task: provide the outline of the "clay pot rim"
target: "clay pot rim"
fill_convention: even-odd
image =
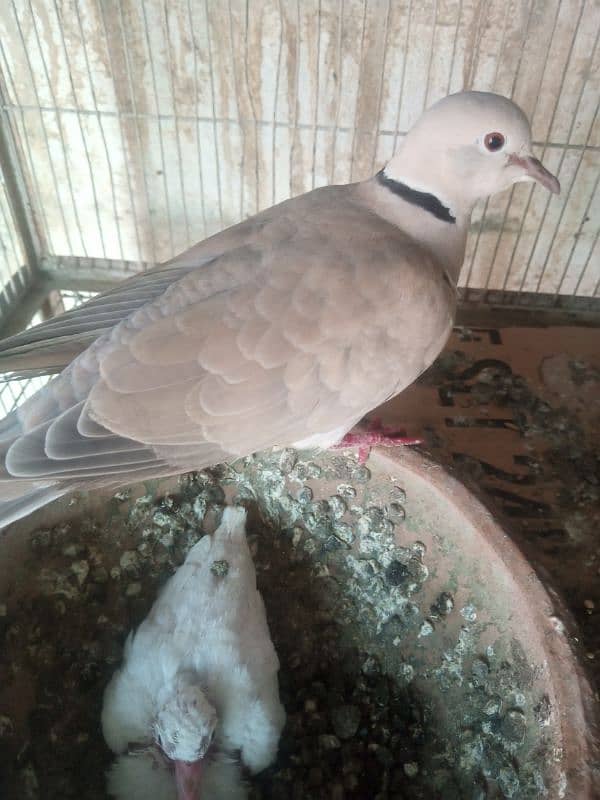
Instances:
[[[539,634],[547,660],[549,677],[559,710],[560,737],[565,756],[561,759],[568,783],[563,793],[558,786],[556,797],[575,800],[594,800],[600,796],[600,772],[597,767],[600,759],[599,711],[581,655],[575,649],[577,627],[563,601],[553,589],[545,584],[509,533],[510,526],[501,525],[494,516],[500,516],[487,507],[478,486],[469,486],[452,475],[445,466],[433,461],[421,451],[406,449],[391,451],[381,448],[373,448],[370,458],[377,467],[390,475],[405,469],[430,485],[478,530],[484,541],[502,567],[511,577],[518,587],[524,601],[523,606]]]

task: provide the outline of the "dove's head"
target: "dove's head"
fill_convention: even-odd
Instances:
[[[179,674],[173,693],[169,694],[157,715],[154,725],[154,732],[157,743],[165,755],[174,765],[179,800],[198,800],[203,760],[212,742],[217,722],[216,711],[207,699],[195,675],[191,673]]]
[[[520,181],[535,181],[554,193],[560,192],[559,182],[532,154],[531,131],[527,118],[517,105],[503,96],[484,92],[461,92],[442,99],[425,112],[406,136],[398,153],[392,160],[384,172],[387,177],[404,183],[416,190],[432,194],[454,211],[470,210],[477,201],[503,190]]]

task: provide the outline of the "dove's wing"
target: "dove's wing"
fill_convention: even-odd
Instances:
[[[94,297],[81,306],[19,333],[0,341],[0,371],[14,373],[9,377],[30,376],[36,373],[50,374],[59,372],[99,336],[160,295],[173,283],[180,279],[193,269],[197,269],[210,258],[200,260],[192,266],[173,263],[160,266],[152,270],[136,275],[113,288]]]
[[[223,254],[251,244],[259,236],[263,247],[270,237],[282,239],[295,224],[287,207],[304,199],[299,198],[268,209],[193,246],[173,259],[123,281],[118,286],[97,295],[82,305],[61,315],[0,341],[0,373],[12,373],[11,378],[19,375],[50,374],[59,372],[96,339],[135,312],[163,294],[174,284],[191,272],[202,269],[203,265]],[[212,292],[209,281],[203,286],[207,297]],[[269,231],[266,236],[263,231],[268,226]]]
[[[11,444],[6,457],[7,472],[20,477],[87,478],[177,468],[198,468],[276,445],[291,445],[310,439],[326,447],[374,407],[412,382],[432,362],[449,333],[455,297],[434,257],[391,224],[357,204],[351,187],[335,187],[311,193],[255,219],[249,242],[212,258],[199,269],[193,269],[96,341],[48,388],[61,398],[62,413],[47,412],[36,428]]]
[[[194,271],[168,291],[179,304],[165,309],[164,298],[133,316],[136,329],[124,325],[98,355],[100,380],[93,387],[85,408],[90,417],[111,431],[148,444],[170,463],[187,463],[195,445],[212,444],[233,457],[276,445],[291,445],[314,436],[348,428],[372,408],[414,380],[439,351],[450,329],[455,296],[432,257],[390,224],[355,207],[341,207],[337,207],[297,228],[292,237],[261,247],[256,244],[220,256],[203,269],[202,278]],[[210,272],[224,282],[210,297],[204,297],[201,284]]]

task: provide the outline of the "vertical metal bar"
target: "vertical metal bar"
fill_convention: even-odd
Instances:
[[[125,262],[123,251],[123,244],[121,236],[121,225],[117,208],[117,203],[111,158],[106,136],[98,108],[98,103],[94,86],[94,77],[91,70],[83,27],[79,10],[79,0],[75,0],[75,14],[77,18],[77,24],[81,38],[81,45],[91,91],[95,111],[107,165],[109,175],[114,221],[117,228],[117,239],[119,243],[119,252],[121,256],[121,261]],[[71,89],[75,103],[78,106],[69,59],[63,36],[63,46],[69,70],[69,79],[71,83]],[[62,19],[55,0],[54,4],[62,30]],[[94,179],[90,164],[90,172],[93,187]],[[94,198],[97,207],[96,191],[94,187]],[[102,237],[102,228],[98,219],[98,225]],[[104,248],[104,239],[101,240]]]
[[[21,43],[26,60],[31,81],[34,91],[39,109],[39,114],[41,127],[44,137],[48,159],[52,176],[54,189],[64,228],[66,241],[72,255],[74,250],[69,228],[67,224],[64,209],[61,201],[58,182],[54,166],[47,132],[35,77],[21,25],[13,0],[12,1],[12,7]]]
[[[129,166],[129,156],[124,129],[124,124],[122,114],[117,104],[116,111],[119,125],[119,129],[129,197],[136,241],[138,264],[143,265],[143,258],[137,214]],[[114,88],[116,78],[112,60],[112,51],[108,41],[108,31],[104,11],[104,0],[99,0],[98,7],[103,30],[104,38],[106,44],[107,62],[111,80]],[[82,31],[82,38],[86,60],[90,73],[87,52]],[[76,9],[79,19],[79,0],[76,0]],[[95,108],[98,111],[96,100],[95,90],[93,90]],[[120,238],[120,227],[117,216],[117,228]],[[98,118],[100,123],[100,113],[98,112]],[[112,169],[111,171],[111,183],[112,181]],[[122,240],[119,238],[120,246]],[[80,20],[80,30],[82,30]]]
[[[9,108],[3,108],[2,112],[5,119],[5,125],[0,125],[0,128],[4,129],[5,146],[7,155],[5,157],[8,164],[15,165],[19,164],[18,152],[15,142],[19,140],[23,148],[23,154],[28,172],[28,179],[23,175],[19,176],[19,193],[22,198],[28,198],[22,200],[25,209],[30,208],[32,214],[25,214],[30,221],[27,227],[34,239],[35,244],[34,249],[37,254],[42,252],[41,239],[45,238],[47,246],[51,247],[51,233],[41,198],[39,186],[32,162],[31,147],[27,131],[24,110],[19,108],[19,114],[21,118],[22,135],[18,135],[13,129]],[[36,219],[40,219],[44,232],[43,238],[36,226]]]
[[[14,196],[19,197],[23,206],[26,234],[32,237],[32,245],[27,257],[32,259],[32,269],[37,268],[38,260],[42,250],[42,238],[36,224],[36,218],[40,219],[43,227],[47,246],[51,246],[51,235],[33,162],[32,152],[23,109],[19,108],[22,128],[22,136],[17,136],[8,109],[5,105],[4,86],[0,84],[0,102],[3,106],[3,112],[6,122],[6,127],[2,126],[5,152],[4,157],[6,165],[4,169],[6,175],[11,168],[16,184]],[[16,88],[9,70],[4,49],[0,39],[0,52],[5,65],[5,75],[12,85],[13,95],[17,98]],[[28,171],[30,184],[21,169],[19,156],[16,143],[20,139]],[[35,208],[30,196],[31,191],[35,196]],[[31,209],[31,214],[27,213],[27,209]]]
[[[3,207],[2,212],[10,238],[16,264],[21,267],[23,255],[24,255],[30,269],[34,272],[39,268],[39,244],[33,222],[27,212],[25,202],[23,198],[23,185],[17,173],[18,165],[9,145],[3,126],[0,126],[0,168],[3,176],[2,185],[13,217],[12,222],[5,217]],[[13,225],[20,238],[20,244],[23,251],[21,255],[12,234]]]
[[[208,49],[211,92],[213,119],[213,133],[215,153],[215,164],[217,179],[218,202],[221,228],[224,228],[224,220],[220,168],[218,145],[216,103],[213,60],[210,29],[208,0],[204,0],[206,20],[206,26]]]
[[[357,92],[354,113],[354,120],[351,150],[350,179],[352,182],[354,172],[355,150],[357,127],[357,119],[360,96],[360,79],[363,66],[364,43],[366,28],[367,0],[364,0],[362,24],[361,41],[359,60],[359,71]]]
[[[39,33],[31,0],[28,0],[29,11],[32,19],[33,29],[45,76],[48,86],[54,108],[63,155],[67,180],[67,184],[73,208],[74,216],[85,257],[89,255],[78,210],[78,205],[75,199],[75,194],[67,157],[67,150],[62,121],[55,94],[48,68],[41,44]],[[60,203],[60,196],[57,191],[57,197]],[[44,131],[47,137],[47,132],[44,125]],[[20,24],[18,29],[21,31]],[[12,0],[13,4],[14,10],[14,0]],[[50,151],[48,142],[48,151]]]
[[[271,167],[272,173],[272,193],[271,204],[274,205],[276,201],[276,147],[277,125],[278,102],[283,44],[283,15],[282,0],[279,0],[278,6],[279,10],[280,28],[279,45],[277,61],[275,84],[275,91],[273,107],[272,128],[272,151],[271,155],[272,163]]]
[[[319,107],[320,79],[320,64],[321,42],[321,0],[318,1],[317,22],[317,44],[316,67],[315,73],[316,81],[315,104],[313,118],[313,132],[312,163],[311,188],[314,189],[316,182],[316,162],[317,140],[317,134]]]
[[[17,246],[11,229],[14,224],[12,217],[7,217],[4,207],[4,202],[0,202],[0,216],[7,230],[7,238],[9,242],[12,253],[9,253],[9,249],[5,243],[4,238],[0,235],[0,248],[4,255],[2,262],[2,266],[0,284],[0,296],[4,293],[5,289],[9,286],[14,275],[18,273],[20,267],[22,266],[23,258]],[[9,202],[5,192],[2,191],[1,201]],[[2,188],[4,191],[4,184]]]
[[[459,0],[458,12],[454,35],[452,54],[451,58],[451,62],[448,79],[447,89],[446,94],[449,94],[452,83],[452,76],[454,71],[456,48],[458,37],[458,31],[460,26],[460,22],[462,15],[462,4],[463,0]]]
[[[469,270],[465,285],[470,287],[471,281],[471,276],[479,248],[479,244],[483,227],[490,203],[490,198],[487,196],[479,224],[479,229],[477,232],[477,238],[469,266]],[[533,9],[533,2],[529,7],[529,13],[522,46],[514,76],[509,99],[513,99],[525,48],[525,44],[529,30],[529,26]],[[485,288],[488,289],[493,270],[496,259],[496,254],[508,212],[508,208],[512,200],[512,194],[504,211],[504,219],[496,241],[496,247],[493,255],[491,259],[485,284]],[[492,86],[495,87],[498,79],[498,71],[502,57],[502,52],[506,35],[506,24],[508,21],[508,11],[511,3],[507,3],[502,30],[502,36],[494,73],[494,80]]]
[[[248,67],[250,59],[248,50],[249,36],[249,21],[250,17],[249,6],[250,0],[246,0],[245,11],[245,56],[244,65],[245,67],[244,74],[250,107],[254,125],[254,134],[255,176],[255,209],[257,213],[260,206],[259,192],[260,180],[259,170],[260,166],[258,132],[258,123],[254,99],[252,89],[250,84]]]
[[[479,4],[475,36],[475,54],[469,66],[469,74],[465,82],[464,89],[471,91],[480,55],[482,36],[482,22],[487,11],[487,7],[486,4]]]
[[[471,261],[467,275],[467,279],[464,286],[471,286],[471,276],[473,273],[473,269],[479,248],[483,226],[490,202],[490,198],[486,197],[485,201],[479,222],[479,228],[475,242],[475,246],[471,255]],[[500,38],[500,45],[496,59],[496,66],[494,70],[494,79],[492,83],[492,88],[496,87],[496,81],[498,78],[498,71],[502,57],[502,50],[504,46],[504,39],[506,35],[506,24],[508,20],[508,10],[511,4],[506,2],[506,8],[504,14],[504,20],[502,26],[502,34]],[[473,79],[477,71],[477,61],[475,63],[471,80]],[[479,55],[481,51],[481,46],[478,42],[477,51],[477,60],[479,60]],[[492,270],[493,263],[492,261],[488,274],[488,281]],[[524,54],[521,48],[521,56]]]
[[[292,130],[293,132],[289,155],[289,194],[293,197],[293,178],[294,152],[296,140],[298,133],[297,125],[298,121],[298,92],[300,64],[300,45],[301,41],[300,28],[301,21],[300,0],[296,0],[296,18],[297,22],[296,29],[296,49],[295,72],[295,86],[293,117]]]
[[[200,124],[198,105],[199,92],[198,69],[197,47],[194,32],[195,28],[193,22],[192,5],[191,0],[188,0],[187,4],[188,18],[193,52],[194,86],[194,95],[196,115],[196,143],[198,154],[198,163],[201,210],[203,226],[203,238],[206,238],[208,233],[206,215],[204,182],[201,153],[202,149],[201,143]],[[209,36],[208,23],[207,19],[206,35]]]
[[[6,163],[4,154],[5,150],[3,139],[3,132],[0,128],[0,187],[1,191],[0,204],[0,214],[7,232],[7,236],[12,254],[11,259],[3,237],[0,237],[0,245],[5,253],[7,266],[14,262],[16,269],[8,274],[0,287],[0,293],[3,286],[12,278],[12,273],[17,271],[23,265],[23,261],[29,261],[15,210],[15,205],[21,201],[20,195],[16,194],[14,199],[11,199],[11,194],[8,188],[5,175]],[[35,262],[29,266],[35,270]],[[9,215],[5,212],[5,207],[9,210]],[[16,233],[20,241],[14,238]],[[26,236],[30,232],[27,227]]]
[[[520,241],[533,193],[533,186],[530,190],[527,202],[526,207],[521,217],[520,225],[511,254],[510,260],[504,275],[503,283],[501,289],[504,293],[506,289],[509,277],[512,270],[512,266],[518,245]],[[534,108],[531,118],[534,118],[539,102],[541,89],[551,50],[551,46],[555,36],[560,10],[560,2],[557,2],[556,10],[553,22],[553,26],[549,43],[539,81]],[[503,228],[507,218],[509,208],[512,203],[516,188],[515,184],[511,189],[509,201],[505,213],[502,225]]]
[[[578,177],[586,147],[588,146],[594,127],[595,122],[598,115],[599,106],[598,104],[587,134],[585,145],[580,151],[579,158],[575,172],[555,226],[547,253],[536,287],[536,292],[540,290],[541,282],[546,270],[552,249],[567,206]],[[557,171],[559,173],[565,158],[574,130],[580,105],[584,92],[586,83],[583,81],[575,112],[573,115]],[[600,37],[600,28],[599,26],[589,63],[593,63],[594,58]],[[567,272],[569,262],[568,260],[554,295],[559,294]],[[540,226],[540,231],[545,220],[550,201],[548,198]],[[535,246],[532,255],[535,250]]]
[[[96,221],[99,233],[103,258],[107,257],[104,235],[101,222],[97,192],[91,160],[87,142],[79,112],[79,105],[75,88],[70,61],[64,35],[64,30],[63,21],[58,8],[57,0],[54,0],[54,8],[57,19],[60,32],[61,44],[67,67],[69,81],[77,118],[80,133],[84,146],[94,203]],[[90,82],[93,88],[93,81],[90,74]]]
[[[384,25],[384,43],[382,64],[381,73],[378,89],[377,111],[376,120],[376,127],[371,164],[370,173],[374,174],[379,138],[380,121],[381,113],[381,109],[383,98],[383,87],[386,68],[386,63],[388,46],[389,30],[389,21],[391,6],[390,0],[387,1],[386,8],[386,13]]]
[[[129,93],[131,100],[136,136],[136,140],[139,156],[145,195],[147,212],[149,221],[151,250],[153,263],[157,263],[156,242],[150,211],[150,197],[146,172],[145,167],[144,151],[142,145],[135,92],[133,85],[128,43],[125,34],[125,28],[122,3],[117,4],[119,11],[119,19],[123,49],[125,57],[125,61]],[[101,8],[104,0],[100,0]]]
[[[408,53],[410,37],[410,33],[412,10],[412,0],[409,0],[408,11],[408,15],[406,35],[404,44],[403,59],[400,84],[400,92],[397,109],[392,152],[395,153],[397,148],[397,143],[399,132],[399,128],[403,97],[406,72],[406,66],[408,58]]]
[[[600,169],[596,177],[595,183],[577,231],[573,235],[573,241],[560,283],[556,293],[559,294],[563,282],[566,276],[584,224],[587,221],[589,212],[597,191],[600,184]],[[575,286],[571,296],[576,296],[585,274],[587,267],[590,262],[593,249],[600,233],[600,226],[596,234],[595,240],[593,241],[585,263],[581,269]]]
[[[240,168],[240,194],[239,219],[243,219],[244,195],[244,191],[245,187],[244,182],[246,150],[246,136],[245,127],[240,112],[240,90],[235,61],[233,22],[233,18],[231,6],[231,0],[228,0],[228,14],[230,41],[230,49],[236,97],[236,108],[242,144],[242,148]]]
[[[585,1],[581,3],[580,9],[575,28],[570,44],[568,54],[562,74],[560,83],[561,89],[557,94],[555,103],[548,130],[547,138],[551,135],[552,129],[562,93],[565,78],[571,59],[575,42],[576,40],[585,6]],[[538,228],[526,267],[518,291],[522,291],[528,276],[529,270],[533,256],[535,252],[550,200],[548,198],[545,208],[542,220]],[[536,184],[531,190],[523,220],[525,219],[532,199]],[[557,173],[558,174],[562,165],[564,158],[564,149]],[[542,153],[542,161],[544,157],[547,149],[547,144],[545,144]]]
[[[433,58],[434,47],[438,13],[438,4],[437,0],[434,0],[434,11],[432,27],[432,31],[430,45],[428,64],[427,70],[426,87],[423,106],[423,110],[427,109],[430,87],[431,69]]]
[[[182,198],[182,202],[186,232],[186,248],[192,244],[191,238],[190,223],[187,205],[183,172],[183,167],[180,137],[179,118],[173,73],[173,66],[171,52],[170,34],[167,4],[163,4],[164,12],[164,19],[166,38],[166,47],[168,68],[170,80],[170,86],[173,103],[176,145],[179,170],[179,180]]]
[[[509,210],[513,200],[515,189],[515,184],[511,188],[509,198],[505,208],[502,221],[490,263],[485,285],[485,289],[488,290],[491,277],[496,260],[499,246],[507,219]],[[532,17],[533,6],[533,2],[531,2],[521,49],[511,88],[510,98],[514,100],[514,95],[520,71],[525,47]],[[540,87],[542,82],[550,50],[548,49],[541,74],[540,83]],[[505,274],[502,290],[504,291],[507,274]],[[555,21],[559,17],[557,15]],[[539,90],[537,95],[539,98]]]
[[[335,166],[337,142],[337,137],[341,105],[342,90],[343,72],[342,41],[342,36],[344,17],[344,0],[340,0],[339,4],[338,25],[337,58],[337,79],[336,108],[332,138],[331,159],[331,174],[330,183],[334,184],[335,176]]]
[[[600,228],[596,234],[595,241],[593,246],[590,251],[588,259],[588,263],[586,263],[585,269],[587,269],[587,266],[591,258],[591,256],[597,244],[598,240],[600,236]],[[594,289],[593,296],[595,297],[599,295],[600,289],[600,276],[599,276]]]
[[[168,219],[169,242],[170,248],[169,259],[175,254],[173,231],[173,217],[170,203],[170,199],[166,174],[166,164],[165,160],[162,121],[162,116],[160,112],[155,68],[152,49],[151,45],[145,5],[144,0],[140,0],[141,7],[144,24],[144,32],[152,78],[152,82],[158,127],[163,189],[164,189]]]

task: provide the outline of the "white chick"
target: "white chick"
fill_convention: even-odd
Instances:
[[[107,744],[118,756],[108,775],[108,793],[119,800],[241,800],[248,796],[242,775],[242,765],[255,774],[274,762],[285,715],[278,693],[279,662],[270,637],[263,601],[257,589],[255,569],[245,537],[246,511],[240,507],[225,508],[220,526],[212,536],[204,536],[189,552],[187,559],[166,584],[146,619],[126,642],[123,665],[113,677],[105,692],[101,724]]]

